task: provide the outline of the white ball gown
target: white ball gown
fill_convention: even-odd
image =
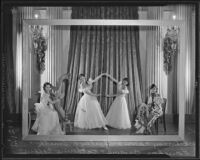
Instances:
[[[118,96],[117,96],[111,105],[106,117],[106,118],[108,122],[108,126],[110,126],[114,128],[121,129],[127,129],[131,128],[131,124],[129,116],[128,108],[126,100],[125,95],[129,93],[127,87],[124,89],[122,89],[122,82],[119,82],[117,88],[118,88],[118,92],[122,94]]]
[[[32,129],[33,130],[37,132],[37,135],[63,135],[64,133],[61,128],[59,121],[58,113],[56,111],[51,103],[49,103],[50,95],[45,93],[43,93],[42,97],[41,95],[41,99],[40,103],[35,103],[35,108],[37,113],[37,117],[33,126]]]
[[[79,92],[81,92],[85,94],[83,95],[78,103],[75,115],[74,126],[79,128],[86,129],[102,128],[103,126],[104,128],[107,123],[107,122],[103,113],[101,109],[101,107],[96,97],[89,95],[85,92],[91,92],[92,86],[91,80],[89,80],[88,83],[84,89],[81,83],[79,87]]]

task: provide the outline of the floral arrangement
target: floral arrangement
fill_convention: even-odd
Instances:
[[[178,29],[175,29],[175,27],[172,27],[170,30],[168,27],[167,32],[164,38],[163,48],[164,56],[164,70],[166,74],[170,74],[169,73],[172,69],[172,58],[177,54],[178,50]]]
[[[32,27],[31,25],[32,37],[32,42],[34,55],[35,53],[37,56],[37,60],[38,68],[41,74],[45,69],[45,52],[47,49],[47,41],[44,35],[43,34],[43,28],[41,26],[37,25],[33,25]]]

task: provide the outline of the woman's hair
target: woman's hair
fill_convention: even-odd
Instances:
[[[79,81],[81,77],[85,77],[86,78],[85,75],[86,74],[79,74],[78,79]],[[86,84],[88,84],[88,80],[86,79]]]
[[[127,77],[125,77],[125,79],[124,77],[122,81],[126,81],[127,83],[126,87],[127,86],[129,86],[129,81]]]
[[[45,82],[43,86],[43,90],[45,91],[45,87],[48,85],[50,85],[50,87],[52,87],[51,83],[47,82]]]
[[[78,79],[78,81],[81,77],[85,77],[85,74],[79,74]]]
[[[151,84],[150,89],[150,90],[156,87],[157,88],[158,88],[155,84]]]
[[[149,93],[150,92],[151,94],[151,89],[156,88],[156,92],[158,92],[158,87],[154,84],[153,83],[150,87]]]

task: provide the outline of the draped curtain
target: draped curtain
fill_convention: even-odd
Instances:
[[[100,74],[106,72],[108,73],[119,81],[125,77],[129,77],[130,84],[128,88],[130,92],[127,98],[129,113],[132,121],[136,107],[142,102],[141,83],[141,67],[139,54],[138,33],[138,27],[128,26],[71,26],[70,44],[67,71],[67,72],[72,74],[71,79],[71,83],[68,90],[67,103],[65,107],[66,111],[69,113],[75,114],[76,108],[81,95],[78,92],[78,74],[84,73],[87,78],[91,78],[93,79]],[[137,7],[72,7],[72,19],[138,19]],[[93,84],[93,93],[101,93],[102,95],[111,94],[117,94],[117,85],[108,79],[109,78],[102,77],[99,81]],[[113,98],[107,98],[102,96],[97,98],[101,105],[104,115],[106,115],[113,100]]]
[[[2,22],[5,22],[2,24],[3,30],[2,40],[3,40],[1,59],[1,94],[2,92],[1,101],[1,105],[3,109],[10,113],[15,113],[16,107],[15,108],[14,90],[15,86],[14,75],[14,65],[13,61],[12,42],[12,15],[11,8],[9,8],[5,7],[3,11],[3,19],[6,20]]]

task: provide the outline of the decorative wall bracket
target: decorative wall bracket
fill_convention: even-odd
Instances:
[[[44,73],[43,72],[45,69],[45,52],[47,49],[47,41],[44,35],[43,31],[43,27],[38,25],[33,25],[31,26],[32,36],[32,41],[33,53],[37,55],[37,61],[38,69],[40,73]]]
[[[179,30],[178,26],[177,28],[173,26],[173,27],[167,29],[167,33],[166,33],[164,38],[163,41],[163,48],[164,64],[164,70],[167,75],[171,72],[172,68],[172,58],[178,53],[179,43]]]

